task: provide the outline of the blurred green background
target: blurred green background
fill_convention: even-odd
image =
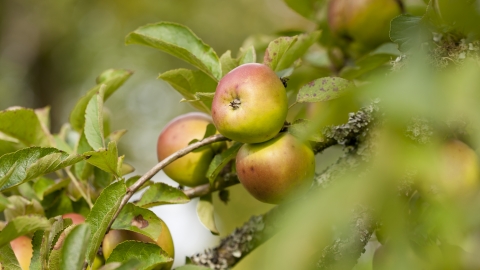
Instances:
[[[159,73],[182,67],[190,67],[176,58],[149,48],[134,45],[126,47],[123,39],[128,33],[145,24],[162,21],[169,21],[183,24],[190,28],[220,55],[228,49],[235,55],[245,39],[254,34],[267,34],[287,30],[311,30],[316,26],[289,9],[282,0],[239,0],[235,1],[203,0],[172,0],[150,1],[105,0],[101,1],[51,0],[36,1],[32,0],[0,1],[0,111],[13,105],[34,108],[51,106],[52,133],[58,132],[62,124],[67,122],[70,111],[78,99],[95,84],[95,78],[103,71],[110,68],[122,68],[134,71],[134,75],[106,104],[112,115],[112,130],[129,129],[120,144],[120,154],[125,154],[127,162],[136,168],[136,174],[142,174],[157,162],[155,149],[157,137],[164,125],[175,116],[193,110],[187,103],[179,103],[181,97],[170,86],[156,78]],[[175,241],[176,255],[175,265],[183,264],[185,256],[198,252],[217,243],[219,239],[201,225],[196,216],[196,200],[186,205],[165,206],[152,209],[170,226]],[[263,213],[272,206],[256,202],[240,185],[232,189],[230,204],[226,206],[214,196],[219,230],[224,236],[248,220],[251,215]],[[161,172],[155,180],[174,184]]]

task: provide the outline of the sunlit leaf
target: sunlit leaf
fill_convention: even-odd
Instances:
[[[217,228],[215,223],[214,212],[214,206],[213,206],[211,194],[207,194],[209,195],[202,196],[198,202],[197,207],[197,215],[200,221],[212,234],[216,235],[220,234]]]
[[[140,233],[147,236],[154,240],[157,240],[162,232],[162,221],[156,214],[149,210],[135,205],[131,203],[127,203],[119,214],[119,215],[112,225],[112,229],[124,230],[128,230]]]
[[[204,73],[200,71],[196,71],[185,69],[177,69],[168,71],[159,75],[159,79],[161,79],[168,83],[177,91],[183,96],[185,100],[198,100],[195,95],[198,92],[204,92],[211,93],[215,92],[216,87],[217,83],[211,78]],[[192,102],[191,105],[200,110],[207,113],[210,113],[211,101],[206,103],[200,102]]]
[[[126,262],[132,259],[136,259],[142,263],[142,267],[136,268],[140,270],[147,269],[151,269],[158,268],[171,262],[172,260],[158,245],[150,243],[146,243],[134,241],[125,241],[116,246],[109,257],[106,263],[117,262]]]
[[[126,192],[126,187],[124,182],[118,181],[105,188],[97,199],[91,211],[86,220],[86,223],[90,224],[91,233],[90,242],[87,253],[87,260],[89,264],[93,263],[94,258],[103,239],[108,226],[119,207],[122,199]]]
[[[90,100],[87,105],[85,113],[85,125],[84,132],[86,139],[91,147],[95,150],[97,150],[101,148],[105,148],[104,134],[103,125],[103,102],[106,86],[107,85],[102,85],[99,90]]]
[[[48,137],[48,134],[46,134],[34,110],[25,108],[15,108],[11,109],[0,111],[0,132],[19,140],[19,141],[28,146],[49,146],[50,144]]]
[[[7,154],[0,157],[0,181],[2,184],[0,190],[2,190],[21,184],[27,181],[48,173],[70,166],[84,159],[83,157],[78,155],[69,155],[64,152],[54,148],[31,147],[22,149],[16,152]]]
[[[160,22],[143,26],[130,33],[126,38],[126,44],[139,44],[155,48],[177,57],[191,64],[217,80],[221,78],[222,74],[221,67],[218,56],[211,47],[207,45],[200,39],[188,28],[179,24],[167,22]]]
[[[90,151],[83,154],[86,158],[87,162],[97,167],[106,172],[119,176],[118,167],[118,153],[117,146],[115,141],[111,141],[108,145],[108,149],[100,149],[97,151]]]
[[[155,183],[148,188],[142,196],[140,200],[136,204],[141,207],[147,208],[160,205],[169,204],[181,204],[189,202],[190,200],[184,193],[184,192],[178,189],[163,183]]]
[[[320,78],[308,83],[308,84],[303,86],[299,91],[297,95],[297,102],[313,102],[326,101],[338,98],[345,94],[347,90],[351,89],[354,85],[353,83],[345,79],[337,77],[327,77],[323,78]]]

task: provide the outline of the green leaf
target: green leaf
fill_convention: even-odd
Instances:
[[[34,235],[32,239],[32,245],[33,253],[29,268],[32,270],[39,270],[43,269],[42,263],[45,258],[46,258],[45,249],[42,249],[43,245],[44,247],[44,242],[47,243],[43,239],[46,231],[38,230],[34,233]]]
[[[97,199],[93,207],[86,220],[86,223],[90,224],[90,228],[92,232],[90,239],[90,242],[87,254],[87,260],[89,264],[93,263],[94,258],[105,235],[108,225],[119,207],[122,199],[126,192],[126,187],[124,182],[118,181],[105,188]]]
[[[229,162],[235,158],[238,151],[243,144],[241,143],[235,142],[232,146],[225,151],[219,154],[215,155],[209,166],[206,176],[209,180],[209,181],[212,186],[214,182],[221,171]]]
[[[337,77],[323,77],[315,80],[301,87],[297,95],[297,102],[301,103],[304,102],[315,102],[332,100],[340,97],[344,94],[355,85],[351,82],[345,79]]]
[[[137,206],[131,203],[127,203],[119,214],[119,215],[112,225],[112,229],[125,230],[133,231],[147,236],[156,241],[159,237],[161,233],[162,223],[161,219],[157,215],[151,211],[147,209]]]
[[[33,109],[19,108],[14,108],[16,109],[11,109],[0,111],[0,132],[19,140],[19,141],[28,146],[50,146],[48,135],[42,127],[41,123],[38,118],[36,114]]]
[[[190,102],[191,104],[202,103],[200,104],[205,104],[208,108],[209,112],[210,111],[212,102],[213,102],[213,98],[215,93],[207,92],[198,92],[194,94],[193,99],[189,100],[185,99],[185,98],[180,101],[183,102]]]
[[[319,39],[321,31],[316,31],[308,34],[302,34],[297,36],[289,37],[280,37],[276,39],[271,42],[266,50],[264,57],[264,64],[268,66],[273,70],[277,72],[288,68],[292,66],[296,60],[303,56],[311,45],[312,45]]]
[[[180,204],[187,203],[191,200],[184,194],[184,192],[178,189],[163,183],[155,183],[148,188],[142,196],[140,200],[136,204],[141,207],[147,208],[160,205],[169,204]]]
[[[136,259],[142,263],[142,267],[137,268],[140,270],[159,268],[164,265],[170,263],[173,259],[168,256],[157,244],[147,243],[129,240],[130,241],[125,241],[116,246],[112,252],[106,263],[117,262],[123,263],[128,261],[132,259]]]
[[[339,76],[348,80],[352,80],[357,78],[387,63],[396,58],[396,56],[389,54],[370,54],[363,57],[355,62],[355,66],[348,66],[342,69]]]
[[[194,95],[198,92],[203,92],[214,93],[218,83],[204,73],[200,71],[196,71],[185,69],[177,69],[175,70],[171,70],[164,73],[160,74],[158,78],[163,80],[168,83],[177,91],[183,96],[185,100],[198,100]],[[192,102],[191,105],[197,109],[210,114],[211,102],[206,104],[201,101],[197,102]]]
[[[30,201],[21,196],[13,195],[8,198],[8,204],[6,209],[4,211],[4,215],[7,222],[19,216],[32,215],[36,215],[43,216],[45,215],[44,210],[41,205],[38,201],[34,199]]]
[[[255,63],[256,61],[256,54],[255,47],[252,45],[246,48],[240,48],[240,53],[238,58],[237,56],[238,62],[238,64],[241,65],[248,63]]]
[[[10,203],[8,199],[2,194],[0,192],[0,212],[3,212],[7,207]]]
[[[0,191],[23,183],[29,180],[34,179],[40,176],[72,165],[84,159],[83,157],[78,155],[69,155],[64,152],[54,148],[30,147],[32,148],[25,148],[12,153],[6,154],[0,157]]]
[[[157,240],[160,235],[162,231],[162,221],[156,214],[149,210],[135,205],[132,203],[127,203],[113,223],[112,225],[112,229],[121,230],[127,230],[140,233],[149,237],[154,240]]]
[[[63,179],[58,181],[56,181],[43,177],[39,179],[34,183],[33,188],[36,194],[40,200],[43,200],[44,196],[45,196],[63,188],[68,186],[71,180],[67,179]]]
[[[186,265],[179,267],[175,268],[175,270],[207,270],[212,269],[207,267],[202,266],[192,265]]]
[[[398,45],[398,49],[402,52],[407,52],[411,48],[417,47],[418,40],[416,36],[420,28],[420,24],[422,19],[421,17],[414,16],[406,14],[398,16],[391,21],[390,36],[391,40]]]
[[[102,85],[99,90],[90,100],[87,105],[85,113],[85,126],[84,130],[85,136],[90,146],[95,150],[97,150],[101,148],[105,148],[104,134],[103,127],[103,101],[106,85]]]
[[[202,196],[198,202],[197,207],[197,214],[200,221],[206,228],[210,230],[211,233],[215,235],[219,235],[219,233],[215,223],[214,214],[214,208],[213,206],[211,194],[207,194],[209,195]]]
[[[222,75],[221,67],[218,56],[212,48],[207,45],[188,28],[179,24],[167,22],[158,22],[160,23],[151,24],[141,27],[127,35],[126,40],[126,44],[140,44],[154,48],[170,54],[191,64],[218,81]]]
[[[22,269],[10,245],[5,245],[1,247],[0,248],[0,269],[13,270],[22,270]]]
[[[293,124],[288,127],[288,132],[298,138],[316,142],[322,142],[324,141],[324,137],[320,130],[316,131],[314,128],[316,127],[316,124],[311,122],[311,121],[304,119],[297,119]]]
[[[0,247],[7,244],[14,239],[20,236],[30,233],[34,232],[37,230],[45,230],[50,228],[51,226],[50,222],[44,217],[29,215],[31,216],[20,216],[10,220],[0,233]]]
[[[115,141],[111,141],[108,145],[108,149],[100,149],[97,151],[90,151],[83,154],[86,158],[87,162],[97,167],[106,172],[111,173],[118,177],[119,176],[118,167],[118,153],[117,146]]]
[[[79,270],[83,269],[83,266],[87,249],[89,243],[90,235],[91,231],[88,223],[77,225],[66,237],[61,250],[60,257],[60,269]]]
[[[106,85],[104,97],[105,102],[133,73],[130,71],[118,69],[119,70],[111,69],[103,72],[99,77],[98,81],[101,81],[97,85],[88,91],[76,104],[70,115],[70,122],[72,126],[75,130],[80,131],[84,128],[85,122],[85,112],[88,104],[92,97],[99,91],[102,84]]]
[[[325,5],[325,0],[284,0],[284,1],[288,6],[299,14],[306,18],[310,20],[315,21],[319,10]]]
[[[75,164],[74,169],[75,175],[80,179],[86,180],[88,177],[92,172],[92,165],[88,164],[85,160]],[[78,142],[75,148],[75,152],[78,154],[83,154],[86,152],[91,151],[93,150],[90,145],[89,145],[87,140],[83,131],[82,131],[78,140]]]
[[[237,67],[239,65],[239,61],[231,56],[231,52],[232,51],[228,50],[220,57],[220,61],[222,69],[222,76],[224,76],[233,69]]]

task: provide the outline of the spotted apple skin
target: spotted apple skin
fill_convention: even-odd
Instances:
[[[221,79],[217,87],[212,104],[212,115],[213,121],[218,131],[227,138],[244,143],[259,143],[264,142],[276,136],[283,126],[287,115],[288,105],[288,101],[285,88],[279,77],[266,65],[254,63],[250,63],[239,66],[231,71]]]
[[[301,194],[310,187],[314,177],[315,169],[315,159],[314,154],[310,146],[302,142],[291,134],[286,133],[282,133],[268,142],[256,144],[246,144],[241,147],[236,157],[236,168],[238,177],[240,181],[250,194],[260,201],[272,204],[277,204],[281,202],[295,197]]]
[[[157,152],[158,160],[160,161],[187,146],[193,139],[201,140],[205,133],[208,124],[212,123],[210,116],[203,113],[187,113],[171,120],[163,130],[158,138],[157,147]],[[207,147],[202,150],[190,153],[174,161],[163,169],[165,174],[177,182],[182,185],[192,187],[209,182],[206,175],[209,165],[215,154],[212,147]]]

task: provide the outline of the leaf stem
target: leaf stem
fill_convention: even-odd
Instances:
[[[92,209],[93,205],[91,201],[90,196],[87,196],[84,191],[81,187],[79,182],[70,170],[71,166],[67,167],[66,166],[65,170],[67,174],[71,179],[73,183],[82,196],[85,200],[89,206],[90,209]]]
[[[296,100],[295,102],[291,104],[288,108],[289,111],[294,105],[298,104],[298,103]]]

